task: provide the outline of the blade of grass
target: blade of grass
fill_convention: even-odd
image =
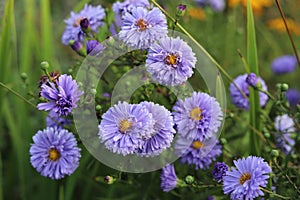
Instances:
[[[18,173],[17,177],[18,176],[20,180],[20,188],[21,194],[19,195],[23,198],[21,199],[26,199],[26,184],[24,172],[24,161],[25,163],[23,152],[24,152],[24,148],[21,136],[20,135],[20,127],[16,125],[16,118],[13,114],[10,109],[11,107],[8,103],[6,99],[3,103],[3,113],[5,116],[5,120],[7,124],[9,131],[12,143],[13,143],[13,148],[15,152],[17,163],[18,168],[17,169]]]
[[[250,0],[247,0],[247,58],[248,64],[250,71],[258,75],[259,76],[258,60],[257,56],[257,52],[256,39],[255,30],[254,19],[252,9],[250,2]],[[250,92],[250,98],[249,96],[250,105],[250,125],[259,131],[261,130],[259,117],[260,113],[260,107],[259,92],[251,87],[249,88]],[[250,130],[250,132],[249,153],[253,155],[260,155],[260,143],[259,139],[253,130]]]
[[[47,60],[48,61],[55,65],[55,68],[60,71],[60,68],[57,61],[56,61],[54,57],[53,46],[53,33],[52,22],[51,18],[50,5],[49,0],[42,0],[41,3],[40,7],[41,19],[41,48],[42,52],[41,57],[41,61]]]
[[[11,42],[11,37],[9,36],[13,35],[13,31],[14,17],[13,18],[14,12],[14,0],[7,0],[5,6],[2,22],[1,32],[2,32],[0,40],[0,65],[1,67],[0,80],[5,82],[8,80],[8,76],[10,67],[9,66],[11,54],[11,50],[10,46]],[[4,95],[4,91],[0,89],[0,105],[4,104],[2,102],[4,98],[2,98]]]
[[[19,43],[21,48],[20,55],[20,71],[23,72],[29,72],[32,62],[33,58],[32,54],[33,50],[33,45],[35,45],[35,38],[37,38],[38,37],[34,34],[37,32],[34,20],[35,18],[35,4],[34,0],[25,0],[24,3],[24,27],[23,25],[21,36],[22,38]]]

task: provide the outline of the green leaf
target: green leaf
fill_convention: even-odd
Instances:
[[[252,9],[250,2],[250,0],[247,0],[247,60],[249,67],[250,71],[254,73],[258,76],[259,76],[258,60],[257,55],[256,37],[255,30],[254,19]],[[259,118],[260,114],[260,106],[259,93],[258,91],[253,89],[254,88],[250,88],[250,94],[249,98],[250,104],[250,125],[256,129],[256,130],[260,131],[260,122]],[[260,141],[258,137],[253,130],[250,130],[250,141],[249,146],[250,154],[255,155],[260,155]]]

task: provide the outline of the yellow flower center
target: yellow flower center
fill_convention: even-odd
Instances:
[[[166,64],[171,65],[175,65],[177,62],[177,58],[179,57],[174,54],[170,54],[166,56]]]
[[[136,24],[139,28],[139,31],[145,31],[147,29],[148,25],[148,23],[142,19],[139,19],[136,23]]]
[[[127,131],[132,127],[133,123],[128,121],[129,120],[122,120],[119,125],[119,129],[121,133],[125,133]]]
[[[190,113],[190,117],[195,120],[200,121],[202,118],[202,110],[199,108],[194,108]]]
[[[243,175],[241,176],[239,181],[241,185],[245,184],[243,183],[246,182],[246,181],[251,179],[251,177],[250,173],[243,173],[245,174],[241,174]]]
[[[56,161],[60,158],[60,154],[58,150],[54,148],[51,148],[48,153],[49,153],[49,159],[52,161]]]
[[[195,141],[192,143],[192,147],[195,149],[199,149],[203,147],[205,145],[201,142],[199,141]]]

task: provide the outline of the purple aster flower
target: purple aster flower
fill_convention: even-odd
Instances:
[[[215,200],[215,197],[213,196],[209,196],[208,195],[207,200]]]
[[[205,93],[197,92],[193,92],[192,96],[183,100],[178,100],[174,106],[173,111],[174,121],[177,127],[178,133],[181,136],[191,140],[197,137],[202,141],[213,136],[218,130],[221,124],[222,117],[223,115],[219,104],[214,97],[212,97]]]
[[[139,7],[150,8],[150,4],[148,0],[126,0],[123,2],[119,2],[119,1],[114,3],[112,7],[113,10],[115,14],[115,22],[117,26],[117,27],[121,27],[122,23],[122,18],[124,14],[128,12],[131,13],[133,8]]]
[[[175,143],[175,154],[179,156],[181,156],[181,161],[182,163],[186,163],[189,165],[195,165],[196,170],[201,169],[208,169],[210,164],[214,161],[216,160],[216,158],[222,154],[222,147],[214,136],[204,141],[200,139],[189,140],[181,137],[179,137]]]
[[[246,81],[250,86],[255,87],[257,85],[258,81],[257,77],[255,73],[251,73],[247,75],[246,80]]]
[[[205,7],[206,5],[210,5],[213,10],[217,12],[222,12],[225,8],[226,4],[224,0],[195,0],[197,4],[201,6],[201,7]]]
[[[101,122],[99,126],[99,137],[101,141],[105,144],[106,148],[115,153],[126,155],[136,153],[138,147],[142,145],[145,139],[150,138],[152,133],[154,124],[153,120],[152,115],[143,105],[137,104],[132,105],[125,102],[112,106],[107,112],[103,114]]]
[[[188,44],[178,37],[176,38],[165,37],[161,39],[160,38],[159,42],[151,45],[147,56],[146,63],[147,70],[151,75],[153,80],[163,85],[174,86],[182,84],[186,82],[188,78],[192,76],[195,65],[197,60],[191,48]]]
[[[46,111],[51,110],[58,114],[58,116],[63,116],[61,115],[67,116],[70,112],[71,114],[72,109],[77,107],[76,103],[81,99],[79,97],[84,93],[78,89],[78,86],[75,80],[73,80],[71,76],[66,74],[59,76],[59,77],[55,85],[52,81],[47,84],[43,84],[41,87],[41,96],[50,101],[47,102],[38,104],[37,107],[40,110],[44,110]]]
[[[269,176],[268,174],[271,173],[271,169],[267,162],[265,162],[263,158],[252,156],[248,156],[250,157],[239,159],[233,162],[237,168],[231,167],[231,171],[227,171],[225,176],[223,178],[223,190],[225,194],[231,194],[231,200],[242,199],[253,199],[259,196],[264,196],[264,193],[260,189],[260,187],[266,187]]]
[[[62,43],[66,45],[68,45],[70,40],[79,41],[83,41],[85,35],[80,26],[81,20],[88,20],[90,29],[94,32],[98,32],[98,28],[104,25],[103,20],[105,16],[105,12],[101,5],[94,7],[90,5],[85,4],[85,7],[78,13],[71,12],[71,15],[69,19],[65,20],[66,26],[65,30],[62,37]]]
[[[123,18],[123,22],[120,33],[119,32],[120,39],[124,41],[127,45],[141,49],[146,49],[153,43],[163,37],[167,36],[167,23],[165,15],[156,7],[149,11],[142,7],[136,7],[138,8],[133,8],[131,13],[126,12]]]
[[[288,89],[286,92],[286,97],[288,100],[291,106],[296,106],[300,101],[300,92],[298,90],[294,89]]]
[[[172,164],[168,164],[162,169],[161,178],[161,187],[164,192],[168,192],[172,190],[176,187],[177,183],[177,177],[175,172],[174,165]]]
[[[96,40],[89,40],[88,42],[87,40],[86,46],[87,54],[91,55],[92,56],[98,55],[100,53],[105,49],[105,46],[100,43]]]
[[[154,126],[152,133],[150,138],[146,139],[142,145],[138,150],[138,155],[145,156],[154,156],[158,155],[167,148],[171,146],[171,143],[173,139],[175,131],[173,127],[174,125],[173,119],[170,112],[164,107],[159,105],[152,102],[143,102],[140,104],[147,108],[152,115],[153,116]]]
[[[292,118],[290,118],[287,114],[283,114],[285,115],[275,117],[275,121],[274,123],[276,130],[280,133],[276,133],[276,143],[277,147],[281,149],[283,153],[287,155],[288,154],[291,152],[292,148],[295,144],[294,138],[293,140],[291,137],[291,133],[295,132],[294,122]]]
[[[209,0],[209,3],[212,9],[217,12],[222,12],[225,8],[226,5],[225,0]]]
[[[49,127],[57,127],[58,129],[62,129],[64,126],[69,125],[71,124],[71,120],[67,119],[67,118],[59,116],[58,114],[53,111],[52,112],[51,110],[46,118],[46,126]]]
[[[249,103],[248,99],[245,98],[233,83],[231,83],[230,86],[229,91],[230,89],[230,94],[232,101],[232,102],[236,107],[244,109],[249,109]],[[249,84],[246,82],[247,74],[243,74],[245,75],[240,75],[236,78],[234,80],[235,84],[243,91],[245,95],[249,97]],[[268,99],[268,96],[262,92],[259,92],[260,100],[260,105],[261,107],[265,105]],[[261,85],[261,88],[266,91],[267,91],[267,87],[264,81],[264,80],[259,77],[257,77],[258,81]]]
[[[77,142],[73,134],[64,129],[58,129],[55,127],[48,127],[42,131],[38,131],[33,137],[34,142],[31,146],[30,151],[30,160],[33,167],[43,176],[48,177],[52,179],[60,179],[66,176],[66,175],[70,175],[75,171],[79,164],[79,160],[81,156],[80,150],[77,146]]]
[[[223,176],[227,175],[226,174],[226,171],[228,171],[228,167],[227,164],[226,164],[223,162],[216,162],[214,165],[214,170],[212,171],[212,175],[213,177],[218,183],[222,181],[223,180]]]
[[[289,55],[286,55],[279,57],[273,60],[271,64],[271,68],[274,73],[277,74],[283,74],[293,72],[296,68],[297,64],[297,60],[295,56]]]

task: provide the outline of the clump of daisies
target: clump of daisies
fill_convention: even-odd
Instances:
[[[106,147],[106,148],[114,153],[121,154],[125,156],[129,154],[136,154],[140,156],[154,156],[158,155],[171,145],[175,131],[173,127],[174,125],[173,119],[170,112],[163,106],[146,101],[138,104],[130,104],[126,102],[120,102],[112,107],[106,112],[103,114],[102,119],[99,125],[99,133],[98,133],[100,140]]]

